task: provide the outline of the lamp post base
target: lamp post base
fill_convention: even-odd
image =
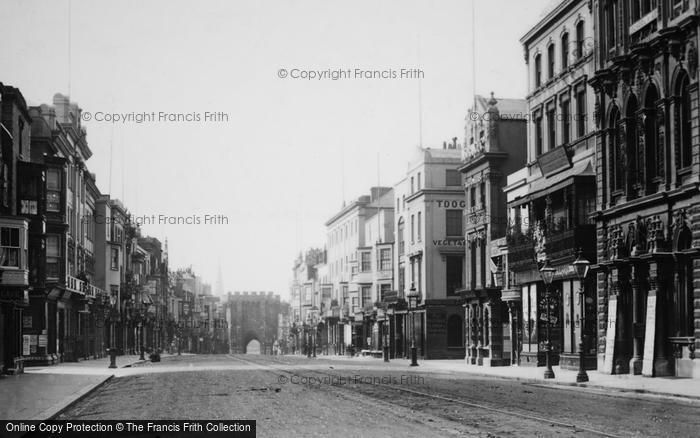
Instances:
[[[112,369],[116,369],[117,368],[116,361],[116,349],[110,349],[109,351],[110,359],[110,363],[108,367],[108,368]]]
[[[389,348],[386,344],[383,348],[383,356],[384,362],[389,362]]]
[[[555,375],[552,369],[550,368],[546,368],[544,374],[544,379],[551,379],[555,378]]]
[[[414,346],[412,346],[411,349],[411,361],[410,366],[418,366],[417,359],[417,348]]]

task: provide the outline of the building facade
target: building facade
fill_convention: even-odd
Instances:
[[[460,170],[463,176],[464,194],[466,200],[465,213],[465,285],[461,292],[465,308],[465,337],[466,359],[468,363],[489,366],[507,365],[511,363],[514,349],[518,344],[512,340],[517,336],[509,310],[509,303],[518,302],[519,295],[502,297],[503,275],[506,255],[501,253],[502,242],[507,230],[507,218],[506,199],[503,189],[506,185],[506,175],[525,165],[527,152],[527,105],[524,99],[496,99],[492,93],[490,99],[477,95],[466,119],[464,155]]]
[[[700,194],[697,189],[700,178],[698,132],[698,3],[694,0],[657,0],[643,2],[593,1],[599,51],[595,59],[596,73],[592,81],[596,90],[596,123],[599,127],[596,144],[598,158],[596,215],[597,249],[598,347],[598,368],[606,373],[698,377],[700,368],[694,352],[700,345],[700,308],[698,280],[700,271]]]
[[[506,238],[508,251],[509,290],[520,291],[520,322],[522,329],[519,360],[521,365],[543,365],[547,348],[551,348],[552,362],[566,368],[577,368],[582,328],[586,339],[584,346],[587,367],[595,369],[595,295],[590,284],[581,285],[571,264],[576,258],[578,249],[591,264],[596,262],[594,221],[596,184],[595,179],[595,123],[588,117],[595,105],[595,94],[589,82],[595,72],[594,57],[593,19],[590,2],[569,0],[561,2],[525,34],[521,41],[525,50],[528,82],[527,102],[529,114],[527,164],[506,188],[510,225]],[[547,261],[556,271],[551,285],[546,285],[539,271]],[[585,314],[581,315],[580,299],[586,300]]]
[[[374,309],[374,303],[372,295],[372,284],[371,271],[361,272],[360,252],[372,254],[367,245],[365,233],[365,225],[368,217],[376,213],[381,209],[391,208],[392,200],[386,195],[392,191],[390,187],[372,187],[369,195],[362,196],[342,209],[326,222],[327,244],[328,284],[332,286],[331,308],[325,318],[331,342],[335,344],[337,353],[343,354],[348,346],[352,346],[351,352],[355,350],[369,349],[371,342],[371,328]],[[333,302],[338,304],[338,311],[334,310]]]
[[[366,325],[365,336],[369,338],[368,349],[375,355],[384,348],[384,345],[390,346],[392,344],[390,335],[391,331],[387,300],[395,297],[393,281],[393,273],[394,209],[394,199],[393,190],[383,195],[383,202],[378,202],[379,209],[368,212],[365,223],[366,248],[359,248],[359,256],[358,277],[362,276],[364,282],[360,285],[363,302],[372,300],[373,310],[371,316]]]
[[[0,83],[0,177],[2,184],[0,188],[0,375],[4,372],[21,372],[24,361],[23,356],[30,355],[30,345],[25,346],[25,337],[31,336],[25,328],[33,328],[26,321],[31,322],[31,312],[27,312],[29,305],[29,279],[30,263],[28,251],[29,245],[28,231],[29,225],[28,219],[18,214],[31,208],[38,209],[36,202],[30,206],[23,202],[23,188],[21,179],[18,175],[22,168],[30,159],[30,141],[31,119],[25,100],[18,89]]]
[[[465,353],[463,308],[460,303],[460,292],[464,284],[464,234],[463,219],[465,204],[461,175],[458,169],[461,163],[461,150],[457,148],[456,137],[451,144],[445,143],[442,149],[418,148],[409,164],[407,175],[394,187],[396,228],[394,274],[397,291],[397,304],[390,313],[391,329],[396,345],[393,349],[396,353],[408,353],[414,337],[419,356],[427,359],[448,358],[463,358]],[[405,306],[407,294],[414,288],[420,296],[418,308],[412,311]]]
[[[272,354],[272,347],[278,335],[279,316],[282,311],[280,297],[272,292],[236,292],[232,294],[229,291],[225,305],[225,313],[229,330],[230,347],[231,353],[255,353]]]
[[[104,355],[102,331],[106,293],[96,285],[95,258],[95,225],[93,219],[99,193],[95,184],[95,176],[88,171],[85,163],[93,155],[87,144],[85,129],[80,126],[80,108],[65,96],[56,93],[52,104],[29,108],[32,118],[31,149],[31,164],[22,168],[23,185],[27,188],[23,215],[30,220],[29,238],[32,243],[30,258],[35,268],[30,276],[32,288],[30,295],[30,314],[27,318],[26,332],[30,334],[30,353],[26,361],[31,364],[49,364]]]

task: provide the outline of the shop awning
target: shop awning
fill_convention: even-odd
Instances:
[[[590,178],[594,183],[595,173],[591,161],[587,159],[574,164],[571,168],[548,177],[539,178],[531,183],[527,194],[510,202],[508,207],[515,207],[557,191],[567,186],[574,184],[577,180]]]

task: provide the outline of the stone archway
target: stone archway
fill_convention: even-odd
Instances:
[[[265,354],[265,346],[262,339],[256,331],[249,331],[243,339],[243,342],[241,346],[241,350],[243,354]]]
[[[261,343],[256,339],[252,339],[246,344],[245,349],[245,354],[261,354]]]

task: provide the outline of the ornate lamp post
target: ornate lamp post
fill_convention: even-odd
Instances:
[[[145,360],[144,353],[144,335],[145,319],[146,315],[143,306],[143,302],[141,298],[140,302],[140,306],[138,315],[139,319],[138,325],[139,329],[139,333],[140,355],[139,360]]]
[[[545,284],[546,306],[546,344],[545,348],[546,368],[544,374],[544,379],[551,379],[555,377],[554,373],[551,366],[551,338],[550,333],[551,291],[550,287],[554,277],[555,269],[551,267],[549,260],[545,259],[543,266],[540,270],[540,274]]]
[[[317,316],[318,308],[317,306],[313,306],[310,313],[312,333],[311,332],[312,338],[312,358],[316,358],[317,339],[318,333],[318,320]]]
[[[379,303],[378,308],[377,318],[382,321],[381,328],[381,335],[383,355],[383,362],[389,362],[389,347],[388,332],[389,318],[387,314],[386,310],[383,304]]]
[[[181,354],[181,347],[182,329],[182,325],[180,321],[178,321],[177,324],[177,334],[178,346],[177,344],[178,352],[178,356],[182,355]]]
[[[419,294],[413,284],[407,296],[409,308],[409,312],[411,316],[411,361],[410,366],[418,366],[417,359],[417,349],[415,343],[415,329],[414,312],[417,306]]]
[[[588,382],[589,380],[585,366],[585,311],[585,279],[589,271],[590,266],[590,262],[582,256],[582,250],[579,249],[577,258],[572,264],[575,270],[580,283],[579,293],[580,303],[580,333],[579,356],[579,370],[575,380],[578,382]]]
[[[114,295],[110,294],[109,303],[110,301],[110,349],[109,347],[110,363],[108,368],[117,368],[116,361],[116,356],[117,352],[114,343],[115,343],[114,336],[114,321],[117,311],[116,307],[117,299]]]
[[[311,358],[311,315],[307,314],[306,322],[304,327],[306,336],[305,335],[306,341],[306,346],[307,358]]]

